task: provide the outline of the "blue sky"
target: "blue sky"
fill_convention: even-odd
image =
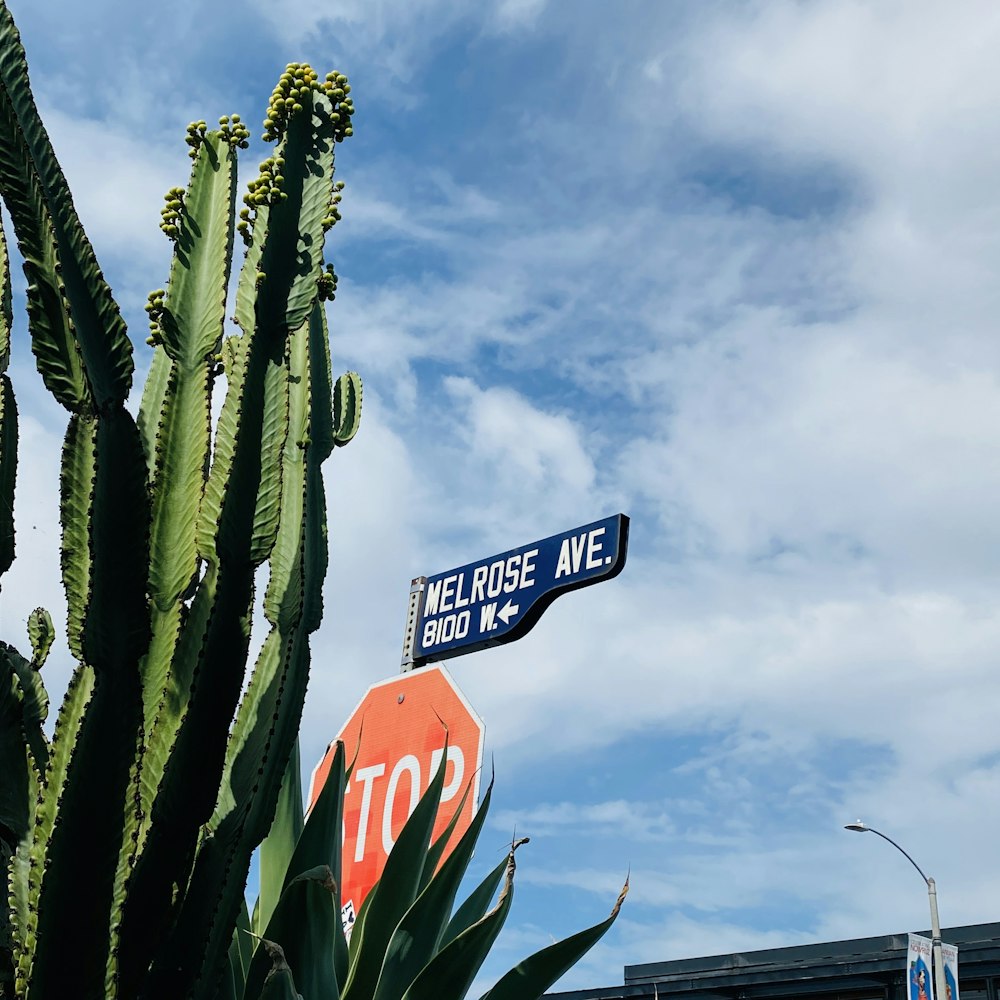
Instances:
[[[284,2],[10,3],[27,44],[36,92],[84,220],[141,346],[145,293],[163,283],[170,247],[156,228],[163,191],[186,178],[185,123],[236,111],[257,124],[276,76],[290,59],[349,73],[358,110],[355,137],[338,150],[338,176],[348,183],[331,253],[341,279],[331,316],[336,367],[361,370],[367,387],[361,434],[329,463],[334,560],[303,729],[303,763],[310,768],[368,684],[397,671],[409,580],[624,510],[633,517],[629,564],[618,580],[562,598],[521,642],[452,661],[449,668],[487,723],[487,753],[496,756],[497,795],[478,861],[486,871],[516,828],[533,839],[520,855],[518,898],[492,974],[538,946],[604,915],[630,867],[633,888],[618,925],[562,986],[618,984],[623,964],[926,927],[926,900],[916,874],[885,844],[840,829],[859,816],[897,838],[938,881],[944,924],[997,920],[993,834],[1000,820],[999,612],[1000,291],[999,9],[987,1],[855,0],[557,3],[552,0],[353,0],[324,6]],[[17,504],[19,559],[5,583],[0,611],[8,639],[38,602],[60,611],[55,460],[65,421],[34,375],[22,324],[13,367],[24,420]],[[46,668],[54,691],[69,677],[64,646]]]

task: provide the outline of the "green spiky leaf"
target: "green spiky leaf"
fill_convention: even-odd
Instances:
[[[417,896],[423,864],[437,816],[447,763],[447,736],[444,749],[437,771],[401,831],[387,859],[381,877],[369,895],[366,919],[356,923],[352,933],[352,949],[358,940],[344,992],[344,1000],[356,1000],[373,996],[393,931]]]
[[[595,925],[543,949],[524,960],[502,977],[493,988],[483,995],[482,1000],[537,1000],[586,953],[598,942],[615,921],[630,886],[627,880],[609,916]]]
[[[507,858],[505,882],[496,906],[480,919],[443,947],[423,969],[403,995],[402,1000],[462,1000],[482,966],[506,919],[512,902],[515,864],[513,847]]]
[[[280,945],[285,959],[305,997],[339,999],[332,945],[336,923],[341,920],[335,904],[334,892],[335,886],[331,870],[326,866],[320,866],[302,873],[293,878],[283,892],[263,935],[266,940]],[[266,949],[258,947],[247,973],[246,992],[250,997],[261,991],[270,962]]]
[[[427,884],[396,926],[387,948],[374,1000],[391,1000],[402,995],[436,953],[460,884],[466,871],[488,811],[492,792],[492,782],[472,822],[438,872]]]

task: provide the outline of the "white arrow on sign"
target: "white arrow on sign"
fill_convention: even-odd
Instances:
[[[497,612],[497,617],[504,621],[505,626],[509,624],[511,617],[516,616],[519,610],[519,605],[513,605],[509,598],[503,608]]]

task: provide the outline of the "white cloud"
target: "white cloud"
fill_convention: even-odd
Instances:
[[[510,29],[533,25],[547,4],[547,0],[500,0],[496,12],[496,20],[502,29]]]
[[[455,675],[486,719],[489,745],[521,801],[497,801],[497,824],[534,827],[542,865],[526,859],[518,878],[542,915],[518,918],[509,952],[547,943],[579,899],[612,898],[630,860],[634,887],[618,928],[567,983],[618,982],[622,963],[905,929],[922,921],[921,887],[886,845],[838,830],[857,815],[893,833],[939,878],[946,924],[996,917],[989,834],[997,825],[996,653],[1000,640],[995,564],[1000,293],[996,42],[1000,21],[993,5],[847,2],[651,5],[610,18],[600,5],[579,3],[572,14],[533,1],[495,4],[473,15],[453,3],[349,5],[332,12],[258,6],[285,46],[347,54],[375,144],[341,162],[349,186],[336,254],[344,279],[332,310],[336,366],[359,367],[367,381],[362,433],[329,463],[333,564],[304,727],[304,759],[310,764],[370,682],[397,670],[408,580],[621,509],[633,514],[630,563],[619,580],[562,598],[521,642],[452,662]],[[81,69],[69,66],[47,87],[46,113],[95,243],[136,303],[166,266],[154,223],[161,192],[178,180],[176,147],[132,141],[139,108],[188,106],[176,66],[147,80],[123,69],[122,119],[101,126],[80,81],[113,56],[96,38]],[[20,559],[3,586],[5,637],[17,638],[20,618],[57,586],[52,488],[59,429],[32,407],[21,454],[31,455],[18,491]],[[414,139],[400,107],[444,107],[438,130]],[[612,766],[641,745],[662,750],[626,775]],[[47,563],[29,541],[28,522],[49,524]],[[152,37],[135,61],[167,59]],[[492,93],[483,80],[518,81]]]
[[[485,467],[493,467],[500,475],[509,475],[508,488],[512,492],[528,491],[534,495],[547,490],[565,488],[572,492],[588,490],[595,478],[593,463],[585,452],[578,430],[567,416],[542,413],[515,391],[499,388],[481,390],[468,378],[450,377],[444,380],[444,389],[460,408],[456,424],[474,459]]]
[[[540,805],[521,811],[508,810],[498,812],[489,820],[492,826],[499,829],[525,829],[533,836],[548,835],[570,828],[584,829],[593,832],[595,828],[603,828],[604,835],[619,834],[630,840],[664,842],[677,835],[677,828],[671,817],[661,809],[650,804],[629,802],[623,798],[591,804],[585,804],[569,801]]]

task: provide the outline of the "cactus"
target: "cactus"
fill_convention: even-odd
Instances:
[[[510,910],[514,849],[452,915],[452,905],[488,807],[489,792],[469,832],[441,865],[447,834],[429,844],[444,775],[443,765],[399,838],[380,881],[361,909],[349,946],[339,918],[339,852],[346,773],[342,754],[307,823],[301,814],[297,733],[309,672],[311,635],[320,625],[328,551],[322,463],[358,433],[363,386],[354,372],[332,379],[325,303],[335,297],[337,275],[324,260],[324,238],[339,219],[342,182],[333,183],[335,146],[354,131],[348,78],[293,62],[279,78],[264,123],[264,139],[275,144],[237,207],[237,157],[250,135],[238,114],[187,126],[191,177],[166,193],[159,226],[173,247],[169,278],[147,301],[152,355],[136,419],[126,406],[134,371],[132,342],[81,222],[32,97],[23,47],[5,0],[0,0],[0,197],[8,210],[25,270],[30,341],[42,382],[69,414],[60,470],[61,574],[67,601],[66,640],[76,663],[50,739],[43,728],[49,705],[40,672],[53,641],[53,621],[39,608],[27,621],[31,657],[0,641],[0,864],[6,873],[7,905],[0,908],[0,998],[149,1000],[326,997],[348,1000],[460,1000]],[[18,413],[8,367],[12,322],[8,249],[0,219],[0,577],[13,561]],[[536,997],[605,932],[617,915],[621,897],[607,920],[526,960],[487,994],[488,1000]],[[246,685],[256,579],[266,569],[264,640]],[[252,924],[243,895],[252,852],[262,843],[261,899]],[[226,335],[227,297],[237,232],[247,247],[235,293],[235,330]],[[213,430],[211,397],[221,376],[226,394]]]
[[[48,706],[39,671],[52,639],[52,621],[40,610],[29,620],[30,659],[0,643],[0,852],[9,893],[0,928],[0,994],[35,1000],[52,997],[214,997],[227,968],[251,854],[268,831],[298,728],[309,669],[309,636],[319,626],[327,558],[322,462],[356,433],[362,392],[357,374],[332,378],[324,302],[332,296],[336,280],[322,256],[326,234],[339,216],[340,184],[333,183],[335,145],[351,134],[354,109],[346,77],[291,63],[272,94],[264,136],[275,145],[237,210],[237,158],[251,135],[237,114],[189,126],[186,140],[192,161],[188,184],[168,191],[159,226],[174,246],[168,280],[147,301],[152,356],[136,420],[125,406],[133,376],[133,346],[82,225],[31,94],[25,54],[6,2],[0,0],[0,187],[24,264],[31,349],[44,384],[69,414],[60,474],[61,570],[67,601],[67,641],[77,662],[50,741],[41,728]],[[0,574],[14,557],[13,499],[17,452],[17,410],[7,370],[12,326],[9,264],[0,227]],[[256,577],[262,566],[270,572],[263,610],[269,631],[244,693]],[[248,244],[235,299],[236,332],[226,336],[227,296],[237,231]],[[227,390],[213,438],[211,399],[221,375]]]
[[[297,752],[292,754],[274,824],[261,849],[261,893],[252,923],[246,914],[229,950],[229,997],[239,1000],[259,1000],[280,986],[289,996],[322,997],[331,1000],[464,1000],[510,910],[513,897],[516,851],[525,841],[514,842],[505,858],[485,876],[462,905],[453,907],[489,809],[492,781],[472,822],[442,863],[443,850],[455,831],[450,827],[431,844],[445,773],[447,755],[400,834],[381,877],[364,902],[347,942],[340,916],[339,884],[343,799],[348,777],[343,744],[338,743],[328,778],[306,822],[302,816]],[[607,919],[533,954],[503,976],[480,1000],[536,1000],[603,936],[616,919],[629,887],[627,881]]]

